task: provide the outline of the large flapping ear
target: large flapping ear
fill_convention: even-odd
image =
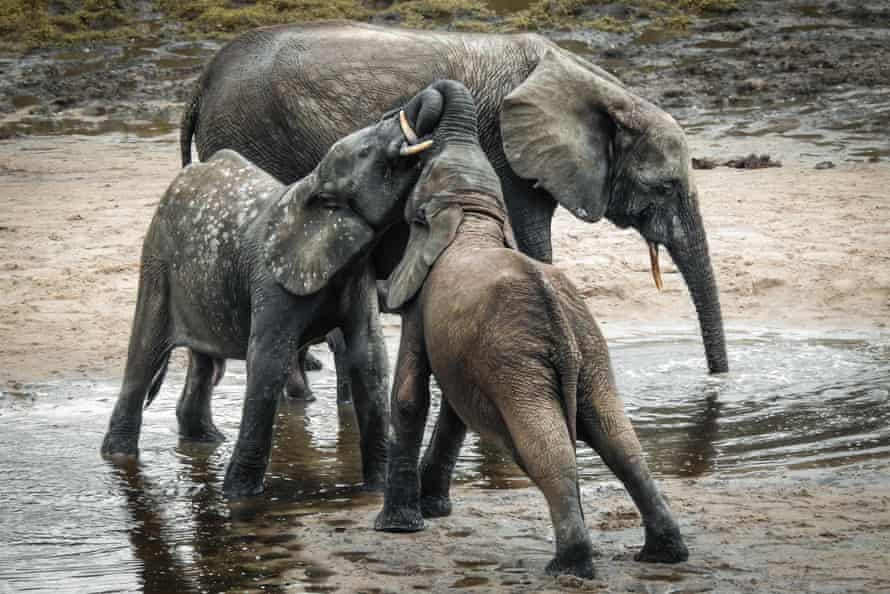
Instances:
[[[454,239],[463,218],[463,209],[458,205],[444,205],[433,200],[421,206],[422,214],[426,214],[421,218],[415,217],[410,227],[410,236],[402,259],[386,283],[386,309],[396,311],[416,295],[423,285],[430,269],[436,260]]]
[[[265,262],[277,280],[289,291],[297,295],[308,295],[319,291],[338,273],[369,248],[374,239],[374,230],[351,209],[328,202],[320,195],[313,195],[314,182],[311,176],[298,183],[284,194],[272,208],[267,225],[264,250]]]
[[[551,49],[546,53],[530,76],[504,99],[500,119],[505,154],[513,170],[523,178],[534,179],[562,205],[584,221],[596,221],[602,217],[608,204],[610,176],[614,162],[613,140],[617,125],[635,127],[639,114],[633,112],[651,107],[619,84],[614,77],[598,75],[596,68],[584,68],[576,58]]]

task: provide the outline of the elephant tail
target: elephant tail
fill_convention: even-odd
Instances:
[[[165,354],[162,357],[161,364],[151,381],[144,406],[146,410],[156,397],[162,384],[167,371],[168,366],[171,353],[171,350],[167,350]]]
[[[569,318],[562,305],[557,288],[537,265],[534,272],[537,277],[541,300],[547,310],[553,338],[549,359],[555,370],[559,379],[562,404],[570,437],[574,446],[577,439],[578,380],[581,366],[581,356],[579,346]]]
[[[195,130],[199,111],[202,85],[199,83],[183,113],[180,126],[180,141],[181,161],[183,168],[191,163],[191,145]]]

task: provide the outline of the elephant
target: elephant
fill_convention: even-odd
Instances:
[[[160,201],[144,241],[136,306],[122,386],[101,449],[104,456],[124,460],[137,456],[143,406],[158,394],[172,348],[188,347],[192,361],[177,412],[180,435],[186,439],[216,441],[222,437],[212,421],[210,395],[227,359],[244,359],[247,365],[246,394],[238,438],[222,487],[229,497],[251,496],[263,491],[263,475],[269,459],[276,406],[298,351],[337,327],[343,330],[359,430],[364,485],[380,489],[385,473],[388,422],[387,373],[385,354],[368,350],[368,336],[378,331],[377,294],[369,253],[399,216],[403,204],[419,173],[419,155],[432,141],[407,140],[393,115],[337,141],[311,173],[288,187],[235,151],[224,149],[205,162],[182,169]],[[426,105],[426,113],[439,117],[439,105]]]
[[[466,425],[508,451],[546,497],[554,527],[556,552],[545,571],[593,578],[592,546],[581,508],[575,452],[577,438],[594,449],[626,488],[641,513],[646,540],[637,560],[680,563],[689,557],[678,526],[643,462],[641,448],[617,392],[605,341],[579,292],[561,271],[518,252],[502,194],[500,180],[479,144],[474,100],[464,86],[449,80],[449,112],[455,115],[436,129],[433,149],[423,157],[424,167],[404,212],[411,231],[403,258],[381,289],[388,308],[402,311],[402,331],[391,403],[393,429],[383,510],[374,521],[377,530],[394,532],[417,531],[424,526],[418,458],[430,400],[429,377],[434,375],[442,392],[442,415],[450,417],[446,424],[462,434]]]
[[[647,243],[656,284],[660,289],[659,249],[664,246],[685,280],[697,311],[709,372],[728,372],[721,307],[683,130],[667,113],[629,91],[615,76],[536,34],[504,35],[417,31],[354,23],[269,26],[244,33],[223,47],[206,67],[183,114],[180,141],[182,164],[190,163],[192,139],[202,160],[223,147],[237,150],[287,184],[307,174],[340,135],[367,124],[374,114],[399,106],[435,79],[455,79],[467,86],[477,102],[481,146],[502,182],[507,209],[520,251],[540,261],[552,262],[551,221],[558,203],[583,221],[594,222],[604,217],[618,226],[635,228]],[[398,258],[394,239],[375,255],[378,278],[386,279]],[[404,242],[408,232],[400,225],[389,232]]]

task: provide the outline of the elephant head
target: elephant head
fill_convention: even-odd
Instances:
[[[679,269],[689,289],[698,314],[709,370],[713,373],[729,371],[718,291],[711,263],[695,185],[691,173],[689,151],[683,131],[671,116],[626,89],[614,77],[564,52],[549,49],[529,77],[503,100],[500,119],[504,151],[511,168],[522,178],[532,179],[577,217],[593,223],[604,216],[620,227],[634,227],[648,243],[655,285],[661,288],[658,254],[659,246],[665,247]]]
[[[407,129],[396,113],[390,113],[376,124],[355,132],[335,143],[309,175],[287,189],[270,211],[265,235],[264,254],[266,264],[281,284],[295,295],[310,295],[326,287],[335,276],[362,255],[367,255],[388,227],[400,219],[401,208],[421,172],[419,155],[434,145],[432,140],[420,140],[413,129]],[[415,96],[409,104],[413,112],[424,116],[423,125],[417,129],[423,135],[431,134],[442,114],[441,95],[428,89]]]
[[[444,106],[442,118],[435,134],[435,146],[425,158],[425,165],[405,208],[405,220],[410,224],[410,233],[404,256],[381,289],[388,310],[397,311],[420,290],[432,265],[453,240],[462,221],[465,212],[469,210],[482,211],[501,222],[506,244],[515,247],[502,196],[500,179],[480,146],[475,103],[469,91],[460,83],[444,79],[431,86],[442,94]],[[412,112],[410,103],[406,115],[409,120]]]

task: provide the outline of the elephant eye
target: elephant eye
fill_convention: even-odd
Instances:
[[[358,157],[362,159],[366,159],[371,153],[371,148],[368,146],[364,146],[358,153]]]
[[[338,199],[336,195],[330,193],[323,192],[313,195],[312,202],[322,208],[329,210],[338,210],[343,206]]]

